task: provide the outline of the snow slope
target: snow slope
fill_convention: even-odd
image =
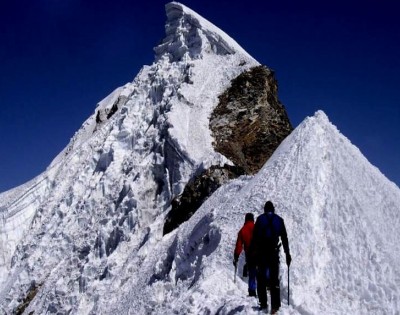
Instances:
[[[285,305],[287,268],[282,265],[283,314],[366,314],[399,314],[399,227],[400,192],[398,187],[386,179],[328,120],[322,111],[308,118],[285,140],[259,173],[252,177],[242,177],[223,186],[202,206],[190,220],[168,235],[162,236],[163,223],[173,197],[179,194],[194,173],[208,165],[226,162],[226,158],[214,151],[208,124],[209,115],[218,102],[218,97],[229,85],[231,79],[258,63],[227,35],[194,12],[177,2],[166,5],[167,14],[166,37],[156,49],[155,63],[144,66],[133,82],[115,90],[97,105],[96,110],[44,173],[25,185],[0,195],[0,311],[11,315],[23,301],[28,301],[24,314],[178,314],[249,314],[258,312],[256,299],[246,297],[247,289],[245,281],[233,282],[232,254],[236,235],[248,210],[259,214],[265,201],[270,198],[286,222],[292,255],[290,306]]]
[[[258,314],[256,299],[246,297],[247,289],[245,281],[233,282],[232,258],[236,234],[243,223],[245,213],[249,211],[259,215],[266,200],[271,200],[275,203],[278,213],[285,219],[293,261],[291,268],[290,301],[291,306],[287,306],[287,266],[281,265],[283,306],[278,314],[399,314],[400,269],[398,265],[400,253],[399,236],[400,220],[399,216],[400,190],[364,158],[358,149],[333,126],[323,112],[317,112],[315,116],[308,118],[286,139],[259,173],[253,177],[242,177],[220,188],[189,221],[182,225],[179,230],[140,250],[137,256],[128,263],[127,270],[137,270],[140,276],[122,286],[120,290],[123,294],[113,303],[114,307],[109,310],[105,302],[100,309],[105,314],[216,314]]]

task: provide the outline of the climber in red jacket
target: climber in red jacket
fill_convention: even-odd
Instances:
[[[249,278],[248,283],[248,288],[249,296],[253,296],[256,297],[256,269],[254,257],[250,253],[250,245],[252,238],[254,226],[254,217],[252,213],[247,213],[245,216],[245,222],[243,226],[239,231],[236,243],[234,254],[234,258],[233,263],[236,268],[238,260],[244,246],[244,248],[246,263],[244,267],[245,271],[247,268]],[[245,275],[246,272],[244,272],[244,277]]]

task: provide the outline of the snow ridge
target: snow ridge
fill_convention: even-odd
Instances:
[[[174,61],[181,60],[188,52],[191,58],[198,58],[204,53],[208,53],[213,52],[220,55],[233,54],[237,53],[242,55],[243,58],[253,63],[256,62],[240,45],[227,34],[192,10],[178,2],[171,2],[166,5],[167,20],[166,29],[166,37],[161,44],[154,49],[158,57],[168,52],[170,57]]]
[[[246,211],[261,214],[265,200],[273,200],[278,212],[285,220],[288,232],[293,263],[291,267],[291,306],[287,306],[287,267],[281,264],[281,292],[284,302],[279,314],[341,314],[350,312],[360,314],[397,314],[399,309],[399,245],[396,241],[399,235],[400,220],[398,214],[400,191],[363,157],[359,150],[333,126],[323,112],[317,112],[315,116],[307,118],[281,145],[276,152],[257,175],[241,177],[222,187],[203,204],[190,220],[146,250],[146,255],[140,259],[140,277],[122,287],[120,296],[109,310],[103,305],[106,314],[131,314],[135,312],[157,314],[174,313],[191,314],[228,314],[233,311],[245,314],[258,314],[256,300],[245,297],[247,291],[246,278],[233,283],[232,258],[236,234],[243,223]],[[139,261],[134,260],[129,268],[134,268]],[[239,271],[245,261],[239,260]]]

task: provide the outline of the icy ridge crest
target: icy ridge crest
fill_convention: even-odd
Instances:
[[[221,55],[240,53],[246,60],[256,61],[241,47],[234,40],[221,30],[195,12],[183,5],[177,2],[166,3],[167,20],[166,27],[166,37],[160,45],[154,48],[156,53],[156,59],[167,53],[170,57],[171,61],[178,61],[183,59],[187,53],[191,59],[196,59],[201,58],[204,53],[213,53]]]

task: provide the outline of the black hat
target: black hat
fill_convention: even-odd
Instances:
[[[251,213],[246,213],[245,218],[245,222],[250,221],[254,221],[254,215]]]
[[[264,206],[264,211],[265,213],[269,212],[273,212],[274,214],[275,210],[273,203],[271,201],[267,201]]]

